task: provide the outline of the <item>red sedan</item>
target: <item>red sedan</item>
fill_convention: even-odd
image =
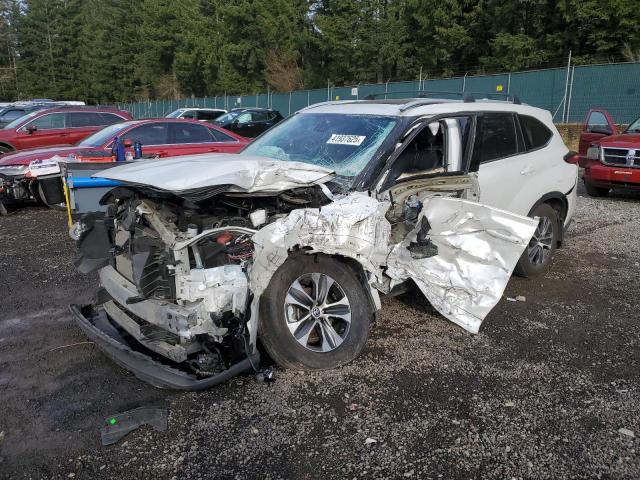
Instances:
[[[37,183],[28,173],[29,164],[36,160],[48,160],[55,156],[70,157],[77,161],[110,161],[112,154],[111,149],[114,137],[122,138],[126,151],[133,151],[133,145],[137,142],[142,144],[142,158],[168,157],[212,152],[229,153],[237,153],[248,144],[250,140],[216,126],[195,120],[163,118],[123,122],[106,127],[82,140],[74,146],[63,146],[25,150],[0,156],[0,202],[10,200],[22,200],[31,197],[41,201]]]

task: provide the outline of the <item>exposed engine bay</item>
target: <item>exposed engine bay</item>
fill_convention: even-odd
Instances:
[[[201,202],[143,188],[115,188],[104,201],[109,203],[105,215],[82,224],[86,230],[76,232],[80,241],[82,256],[77,265],[81,271],[89,271],[99,267],[102,288],[97,299],[98,309],[103,310],[114,327],[124,331],[160,359],[166,357],[199,378],[208,377],[228,368],[249,355],[249,343],[246,328],[247,314],[251,298],[247,270],[253,256],[253,236],[259,228],[287,215],[292,210],[307,207],[318,207],[330,201],[318,186],[291,189],[285,192],[258,194],[229,193],[212,196]],[[111,245],[108,256],[104,256],[106,241]]]

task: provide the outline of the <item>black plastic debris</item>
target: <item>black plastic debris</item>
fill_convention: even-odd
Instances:
[[[269,383],[275,382],[274,374],[274,370],[273,366],[269,366],[260,370],[256,372],[255,377],[258,382],[262,382]]]
[[[165,431],[168,426],[168,409],[165,407],[140,407],[129,411],[109,416],[105,418],[105,424],[101,429],[101,440],[103,445],[110,445],[117,442],[132,431],[144,425],[149,425],[157,431]]]

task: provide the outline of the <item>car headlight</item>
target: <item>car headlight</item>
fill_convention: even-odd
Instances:
[[[587,151],[587,155],[586,155],[589,160],[600,160],[600,147],[596,146],[591,146],[593,147],[589,147]]]
[[[25,172],[29,167],[28,165],[7,165],[5,166],[0,166],[0,173],[7,174],[15,175],[20,174]]]

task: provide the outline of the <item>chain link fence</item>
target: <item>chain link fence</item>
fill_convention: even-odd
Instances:
[[[328,86],[323,89],[303,90],[284,93],[263,92],[250,95],[228,95],[200,98],[187,98],[179,100],[158,100],[119,105],[137,118],[163,117],[179,108],[192,107],[222,108],[228,110],[241,107],[258,107],[273,108],[288,116],[305,107],[316,103],[334,100],[362,99],[369,95],[377,95],[381,98],[403,98],[414,95],[417,91],[436,92],[468,92],[480,98],[486,94],[512,94],[518,96],[522,102],[550,111],[556,123],[581,123],[590,108],[604,108],[610,111],[617,123],[629,123],[640,115],[640,62],[625,63],[571,66],[549,69],[488,75],[465,76],[442,79],[432,79],[376,84],[364,84],[342,87]]]

